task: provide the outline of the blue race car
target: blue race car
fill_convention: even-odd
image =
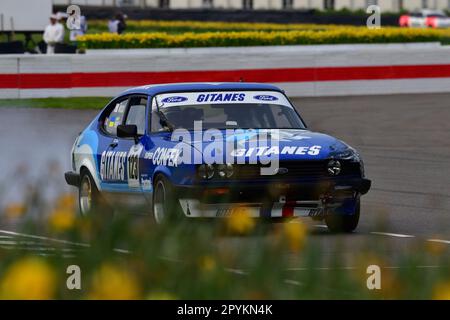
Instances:
[[[251,217],[279,220],[303,216],[325,221],[331,231],[352,232],[357,226],[360,214],[360,196],[368,192],[372,181],[365,178],[363,161],[357,151],[341,141],[325,134],[309,131],[304,122],[282,90],[272,85],[245,83],[194,83],[190,84],[164,84],[139,87],[128,90],[112,100],[77,137],[72,150],[72,171],[64,173],[67,183],[79,188],[79,205],[81,214],[85,215],[98,208],[109,212],[121,205],[138,209],[147,209],[158,223],[171,218],[201,218],[226,217],[244,208]]]

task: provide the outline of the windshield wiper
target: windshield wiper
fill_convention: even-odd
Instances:
[[[170,123],[166,116],[162,111],[157,108],[157,113],[160,118],[160,123],[163,127],[167,127],[169,130],[170,131],[174,131],[174,127],[173,124]]]

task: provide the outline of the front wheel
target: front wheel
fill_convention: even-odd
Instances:
[[[342,214],[330,214],[325,217],[325,221],[328,228],[331,232],[335,232],[340,233],[340,232],[349,233],[353,232],[357,227],[359,222],[360,214],[360,201],[358,198],[356,205],[354,214],[350,215]]]
[[[181,209],[176,196],[173,188],[169,181],[163,176],[159,175],[155,180],[154,184],[153,199],[153,216],[156,223],[160,224],[167,221],[176,219],[182,217]]]

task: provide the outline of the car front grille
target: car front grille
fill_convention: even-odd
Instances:
[[[327,171],[327,167],[329,160],[311,161],[283,161],[279,163],[280,173],[273,175],[261,175],[261,165],[253,164],[247,164],[235,165],[235,172],[232,179],[241,180],[259,180],[282,179],[312,179],[329,178],[331,177]],[[337,176],[361,176],[359,163],[347,161],[341,161],[341,173]]]

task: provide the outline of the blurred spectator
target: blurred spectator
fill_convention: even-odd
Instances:
[[[123,32],[126,28],[126,21],[125,23],[126,16],[121,13],[117,13],[113,19],[109,20],[108,25],[109,32],[112,33],[122,34]]]
[[[72,30],[70,32],[70,41],[76,41],[76,37],[84,35],[87,31],[88,26],[87,23],[85,16],[80,16],[80,29]]]
[[[47,45],[47,54],[54,54],[55,44],[60,43],[62,43],[64,39],[64,29],[63,24],[59,23],[57,15],[53,14],[50,17],[50,23],[45,29],[43,37],[44,40]]]

